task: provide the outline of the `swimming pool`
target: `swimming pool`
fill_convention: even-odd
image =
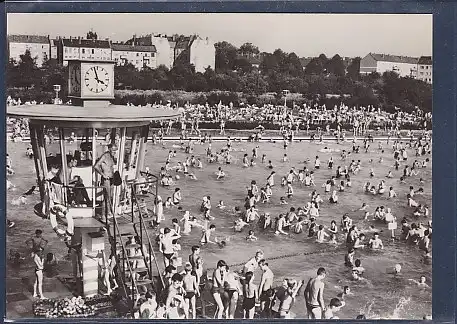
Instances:
[[[350,285],[354,294],[346,299],[346,306],[337,314],[341,318],[353,319],[362,312],[368,317],[420,319],[427,314],[431,314],[431,289],[421,289],[408,283],[408,279],[417,279],[422,275],[426,275],[427,281],[431,286],[431,266],[420,262],[422,255],[416,247],[407,246],[404,242],[390,242],[386,225],[363,219],[363,212],[357,210],[364,202],[368,204],[371,214],[378,205],[391,208],[398,221],[405,215],[413,222],[412,211],[406,204],[406,195],[411,184],[416,189],[423,186],[425,193],[416,199],[432,208],[432,185],[431,164],[416,177],[408,179],[406,184],[400,184],[399,177],[402,171],[394,171],[391,145],[383,141],[384,154],[377,150],[377,142],[373,143],[369,153],[361,153],[350,156],[343,163],[339,153],[322,153],[318,151],[325,146],[332,149],[351,149],[351,143],[338,144],[334,142],[312,143],[303,141],[293,143],[284,151],[282,142],[272,143],[233,143],[235,162],[227,165],[205,163],[202,170],[190,168],[199,180],[181,177],[174,186],[168,188],[160,187],[159,193],[165,201],[177,187],[181,188],[183,198],[182,207],[201,219],[200,204],[204,195],[210,195],[213,207],[211,213],[216,219],[211,222],[217,225],[216,236],[222,239],[229,238],[227,246],[222,248],[212,245],[203,247],[201,252],[206,268],[213,268],[218,260],[223,259],[229,264],[240,264],[252,257],[257,249],[262,249],[275,276],[275,282],[279,285],[283,278],[307,279],[315,275],[317,267],[324,266],[327,270],[326,286],[324,295],[326,304],[340,292],[343,286]],[[305,234],[291,234],[287,236],[277,236],[271,231],[262,232],[255,224],[246,227],[242,233],[235,233],[232,227],[236,217],[229,210],[236,206],[243,208],[246,189],[254,179],[261,187],[271,171],[259,159],[266,153],[266,161],[271,160],[277,174],[271,203],[258,205],[259,212],[269,212],[273,216],[286,212],[292,207],[303,206],[309,199],[309,195],[315,188],[324,200],[317,223],[328,226],[333,219],[339,224],[343,214],[348,213],[358,227],[366,230],[371,224],[380,230],[385,247],[382,252],[356,251],[356,257],[361,259],[368,282],[353,282],[350,278],[350,272],[344,265],[345,245],[336,248],[325,243],[319,244]],[[30,188],[35,182],[33,161],[26,159],[24,154],[27,143],[8,143],[8,151],[14,162],[16,174],[10,179],[19,189],[8,194],[8,201]],[[348,165],[351,159],[362,160],[362,171],[356,176],[351,176],[352,188],[340,194],[339,204],[329,204],[321,184],[335,174],[336,166]],[[285,195],[286,188],[280,186],[280,179],[293,167],[304,168],[303,160],[309,159],[308,168],[312,169],[315,155],[321,158],[321,169],[315,172],[316,188],[303,187],[294,184],[294,195],[285,206],[279,205],[279,198]],[[33,215],[32,207],[35,202],[30,198],[26,205],[18,206],[8,205],[8,218],[17,223],[20,231],[7,236],[7,249],[17,246],[26,233],[32,233],[37,226],[43,227],[49,224]],[[157,174],[164,164],[169,150],[177,150],[177,155],[172,161],[173,165],[185,159],[186,155],[176,142],[166,141],[165,146],[148,144],[145,166]],[[367,180],[376,186],[382,178],[388,186],[393,186],[399,197],[394,200],[387,200],[385,196],[375,196],[364,194],[362,188]],[[198,243],[202,231],[195,227],[191,234],[181,239],[183,259],[187,259],[191,246]],[[249,168],[243,168],[241,160],[245,152],[251,156],[253,147],[259,145],[257,165]],[[292,310],[300,318],[306,318],[303,295],[300,293]],[[183,214],[174,208],[165,210],[166,221],[161,226],[170,226],[173,218],[181,218]],[[392,267],[397,263],[402,264],[402,275],[395,277],[385,270]],[[196,144],[193,154],[205,160],[206,145]],[[254,229],[258,242],[247,242],[245,238],[249,229]],[[227,174],[224,180],[216,180],[215,172],[220,165]],[[51,247],[65,255],[65,245],[56,242]],[[327,169],[327,161],[331,154],[335,161],[333,170]],[[223,147],[225,143],[217,142],[212,144],[213,152]],[[224,211],[215,208],[220,199],[227,207]],[[376,176],[369,180],[369,169],[374,168]],[[384,177],[391,169],[395,178],[389,179]],[[51,230],[46,232],[50,241],[55,239]],[[290,162],[281,162],[286,151]],[[414,160],[413,151],[408,150],[409,160]],[[424,178],[425,184],[419,184],[419,177]],[[256,281],[260,280],[260,273],[256,273]],[[381,155],[384,162],[378,162]],[[340,236],[338,242],[344,242]],[[232,267],[237,270],[242,267]]]

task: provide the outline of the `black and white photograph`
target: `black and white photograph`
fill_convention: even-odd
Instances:
[[[6,319],[30,319],[212,319],[287,319],[432,320],[432,160],[433,14],[128,13],[11,13],[7,14],[6,119]]]

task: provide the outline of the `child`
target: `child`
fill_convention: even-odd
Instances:
[[[331,197],[329,198],[329,202],[332,203],[337,203],[338,201],[338,197],[335,189],[332,193]]]
[[[281,197],[280,200],[280,205],[287,205],[288,204],[286,200],[285,201],[285,197]]]
[[[223,171],[221,167],[219,167],[217,173],[216,172],[217,178],[217,180],[224,178],[226,175],[224,171]]]
[[[287,183],[287,189],[286,193],[287,197],[288,198],[290,199],[294,194],[293,188],[291,183]]]
[[[397,197],[397,195],[392,186],[389,188],[389,192],[388,197],[390,199]]]
[[[251,229],[248,233],[248,236],[246,238],[247,241],[257,241],[258,238],[254,235],[254,231],[252,230]]]
[[[225,206],[223,201],[221,200],[220,200],[218,205],[216,206],[217,208],[222,209],[226,208],[226,206]]]
[[[332,298],[329,305],[325,310],[323,313],[323,319],[332,319],[334,320],[339,319],[338,317],[334,315],[334,313],[340,310],[345,304],[345,302],[340,300],[337,298]]]
[[[319,230],[317,232],[317,240],[315,240],[319,243],[324,243],[325,238],[329,236],[324,230],[324,226],[323,225],[319,225]]]
[[[216,242],[210,240],[211,235],[216,229],[216,225],[212,224],[211,224],[208,229],[204,229],[202,233],[202,236],[200,242],[203,245],[209,243],[217,244],[216,243]]]
[[[282,161],[284,162],[288,162],[289,160],[287,154],[284,154]]]
[[[365,270],[361,265],[361,261],[360,259],[356,259],[354,265],[355,263],[355,265],[352,270],[355,271],[357,271],[359,275],[363,275],[363,274]]]
[[[349,286],[344,286],[343,290],[344,291],[340,293],[336,296],[344,300],[345,297],[348,296],[353,295]]]
[[[175,191],[172,196],[172,200],[174,205],[179,205],[182,199],[181,192],[180,193],[180,188],[176,188]]]
[[[354,265],[355,250],[352,248],[348,250],[348,252],[345,257],[345,266],[350,267],[352,268]]]
[[[380,238],[379,237],[379,233],[375,232],[373,238],[369,240],[368,246],[372,249],[376,249],[375,250],[379,249],[383,249],[384,247],[382,242]]]
[[[233,228],[234,228],[235,232],[242,232],[242,229],[249,224],[242,219],[240,218],[236,220],[235,220]]]

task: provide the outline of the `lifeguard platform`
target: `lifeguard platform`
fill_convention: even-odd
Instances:
[[[114,62],[74,60],[69,62],[68,91],[73,105],[58,105],[54,104],[9,106],[7,113],[8,117],[28,118],[37,179],[40,191],[40,202],[34,211],[41,216],[59,222],[52,225],[73,252],[73,266],[78,295],[89,296],[100,293],[104,288],[101,282],[103,268],[110,266],[123,295],[133,303],[148,290],[156,288],[155,276],[161,277],[154,254],[154,249],[143,219],[141,201],[154,199],[157,195],[158,185],[157,176],[143,173],[150,121],[177,119],[181,113],[172,110],[114,105],[110,103],[114,97]],[[101,176],[94,167],[102,155],[106,154],[110,145],[118,146],[117,152],[112,153],[115,163],[113,171],[119,176],[117,182],[111,186],[113,192],[108,196],[106,186],[101,185]],[[48,139],[51,132],[58,136],[58,140],[53,143]],[[132,266],[140,261],[146,266],[140,268]],[[57,228],[67,226],[66,231]],[[111,242],[106,248],[105,241]]]

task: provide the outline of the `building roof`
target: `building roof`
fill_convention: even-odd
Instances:
[[[379,61],[389,62],[400,63],[417,64],[418,60],[418,58],[403,56],[399,56],[386,54],[382,54],[370,53],[374,60]]]
[[[423,65],[432,65],[432,57],[430,56],[421,56],[419,59],[418,64]]]
[[[153,45],[149,46],[145,45],[133,45],[125,44],[113,43],[112,42],[111,47],[113,51],[122,51],[141,52],[157,52],[156,47]]]
[[[48,36],[32,35],[8,35],[8,40],[9,42],[20,43],[32,43],[45,44],[49,44],[50,41]]]
[[[92,40],[77,38],[73,38],[69,39],[62,39],[62,42],[63,46],[70,47],[75,47],[94,48],[110,48],[110,42],[107,40]]]

